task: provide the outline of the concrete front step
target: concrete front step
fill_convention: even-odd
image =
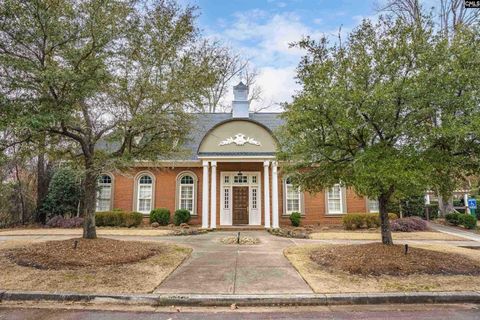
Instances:
[[[263,226],[259,225],[260,226],[248,225],[237,225],[235,226],[219,226],[214,230],[221,231],[258,231],[265,230],[267,229]]]

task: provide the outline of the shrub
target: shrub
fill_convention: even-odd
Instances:
[[[175,225],[178,226],[183,223],[188,223],[189,219],[190,221],[191,216],[189,211],[185,209],[179,209],[175,211],[173,220]]]
[[[138,226],[142,223],[143,217],[142,213],[136,212],[125,212],[121,210],[115,209],[117,210],[102,212],[97,212],[95,217],[96,219],[96,225],[99,226],[125,227],[134,227]]]
[[[389,220],[392,220],[390,221],[398,219],[398,215],[395,213],[388,213]]]
[[[439,215],[439,207],[438,203],[432,203],[428,205],[426,205],[426,209],[430,210],[429,211],[429,219],[432,220],[437,219]],[[425,214],[425,219],[426,217],[426,212]]]
[[[365,223],[368,229],[369,228],[376,228],[380,226],[380,218],[378,213],[368,213],[366,214],[365,215]]]
[[[124,213],[123,214],[124,219],[123,224],[123,226],[128,227],[135,227],[140,226],[143,220],[143,214],[139,212],[126,212]]]
[[[349,213],[344,216],[343,215],[342,222],[343,224],[345,229],[350,230],[355,230],[363,227],[363,226],[365,222],[365,217],[366,215],[362,213]]]
[[[77,228],[82,226],[84,221],[83,218],[79,217],[65,218],[61,216],[55,216],[46,222],[47,227],[58,228]]]
[[[300,225],[301,219],[301,214],[298,212],[292,212],[290,216],[290,219],[292,226],[297,227],[301,226]]]
[[[461,220],[460,213],[454,212],[452,212],[445,215],[445,220],[449,223],[455,226],[458,226],[460,223],[460,218]]]
[[[427,225],[426,221],[418,217],[406,217],[408,218],[404,218],[393,220],[392,219],[391,226],[391,231],[409,232],[418,231],[423,231],[427,230]]]
[[[150,222],[151,223],[157,222],[161,225],[168,225],[170,221],[170,213],[169,209],[165,208],[158,208],[151,211],[149,216]]]
[[[471,215],[467,214],[461,214],[459,218],[459,224],[464,226],[465,228],[470,229],[475,229],[477,225],[477,221],[475,217]]]

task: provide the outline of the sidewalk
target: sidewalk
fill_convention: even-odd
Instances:
[[[465,239],[471,240],[473,241],[480,242],[480,235],[472,232],[466,231],[461,230],[456,228],[443,225],[431,222],[429,222],[429,227],[434,230],[444,233],[464,238]]]

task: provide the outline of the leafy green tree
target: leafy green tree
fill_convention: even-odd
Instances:
[[[388,245],[393,244],[387,208],[395,192],[407,195],[424,191],[427,180],[424,173],[428,168],[428,163],[424,158],[421,149],[423,138],[431,125],[431,109],[418,94],[420,77],[430,63],[423,57],[432,48],[430,31],[382,17],[376,25],[366,20],[350,35],[346,43],[329,46],[325,38],[318,42],[307,38],[297,44],[301,48],[307,50],[307,54],[298,67],[298,78],[304,89],[286,107],[284,118],[286,122],[280,135],[280,159],[286,162],[285,170],[291,175],[294,182],[307,191],[318,192],[339,183],[353,188],[357,193],[379,201],[382,242]]]
[[[37,0],[21,1],[5,0],[0,7],[0,75],[1,115],[6,117],[6,125],[15,127],[26,137],[34,139],[43,134],[47,135],[58,156],[82,167],[84,175],[84,238],[96,238],[95,218],[96,188],[97,178],[102,171],[126,166],[135,159],[156,160],[178,151],[187,134],[189,118],[182,106],[192,92],[210,84],[211,79],[202,75],[206,64],[198,64],[191,49],[198,38],[198,32],[194,24],[194,7],[182,8],[170,1],[144,1],[88,0],[84,1],[64,0],[55,1]]]
[[[67,167],[61,167],[56,170],[50,182],[45,200],[40,209],[48,219],[56,215],[67,216],[71,217],[76,215],[79,209],[82,198],[82,176],[80,171]]]

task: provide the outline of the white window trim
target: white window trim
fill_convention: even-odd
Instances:
[[[188,175],[192,177],[193,179],[193,185],[192,184],[184,185],[187,186],[193,186],[192,196],[192,212],[189,213],[193,216],[197,216],[197,198],[198,182],[198,178],[196,174],[194,172],[190,171],[182,171],[177,175],[176,180],[176,197],[175,201],[176,205],[176,209],[180,209],[181,205],[181,191],[182,187],[181,180],[183,177]]]
[[[149,214],[151,210],[155,209],[154,208],[155,202],[155,188],[156,182],[155,175],[149,171],[142,171],[138,173],[137,173],[134,180],[134,210],[143,214]],[[150,211],[140,211],[139,208],[139,203],[140,201],[139,196],[139,192],[140,178],[145,175],[149,176],[152,180],[151,194],[150,205]]]
[[[304,215],[305,214],[303,209],[304,207],[304,199],[303,192],[300,191],[300,188],[298,188],[298,192],[299,210],[288,210],[288,200],[287,183],[288,177],[286,177],[282,179],[283,189],[283,215],[285,216],[289,216],[294,212],[298,212],[302,215]],[[291,183],[290,186],[291,184],[293,188],[293,186]]]
[[[366,204],[367,212],[370,213],[379,213],[379,210],[371,210],[370,207],[370,202],[373,201],[377,201],[377,205],[378,204],[378,200],[374,200],[367,198],[366,199]]]
[[[329,215],[341,215],[346,213],[346,209],[345,204],[346,200],[345,198],[346,194],[344,186],[343,188],[340,184],[336,184],[331,188],[327,189],[325,193],[326,197],[326,214]],[[329,202],[330,198],[329,196],[330,190],[334,187],[339,187],[340,203],[340,211],[337,211],[331,212],[329,208]]]
[[[111,180],[111,183],[107,185],[111,186],[110,187],[110,193],[109,206],[109,210],[113,210],[114,196],[114,178],[113,174],[109,173],[104,173],[100,174],[99,178],[103,176],[109,176]],[[96,212],[101,212],[99,211],[98,210],[98,201],[99,199],[98,194],[97,192],[96,207]],[[98,183],[97,186],[100,187],[107,184],[102,183]]]

